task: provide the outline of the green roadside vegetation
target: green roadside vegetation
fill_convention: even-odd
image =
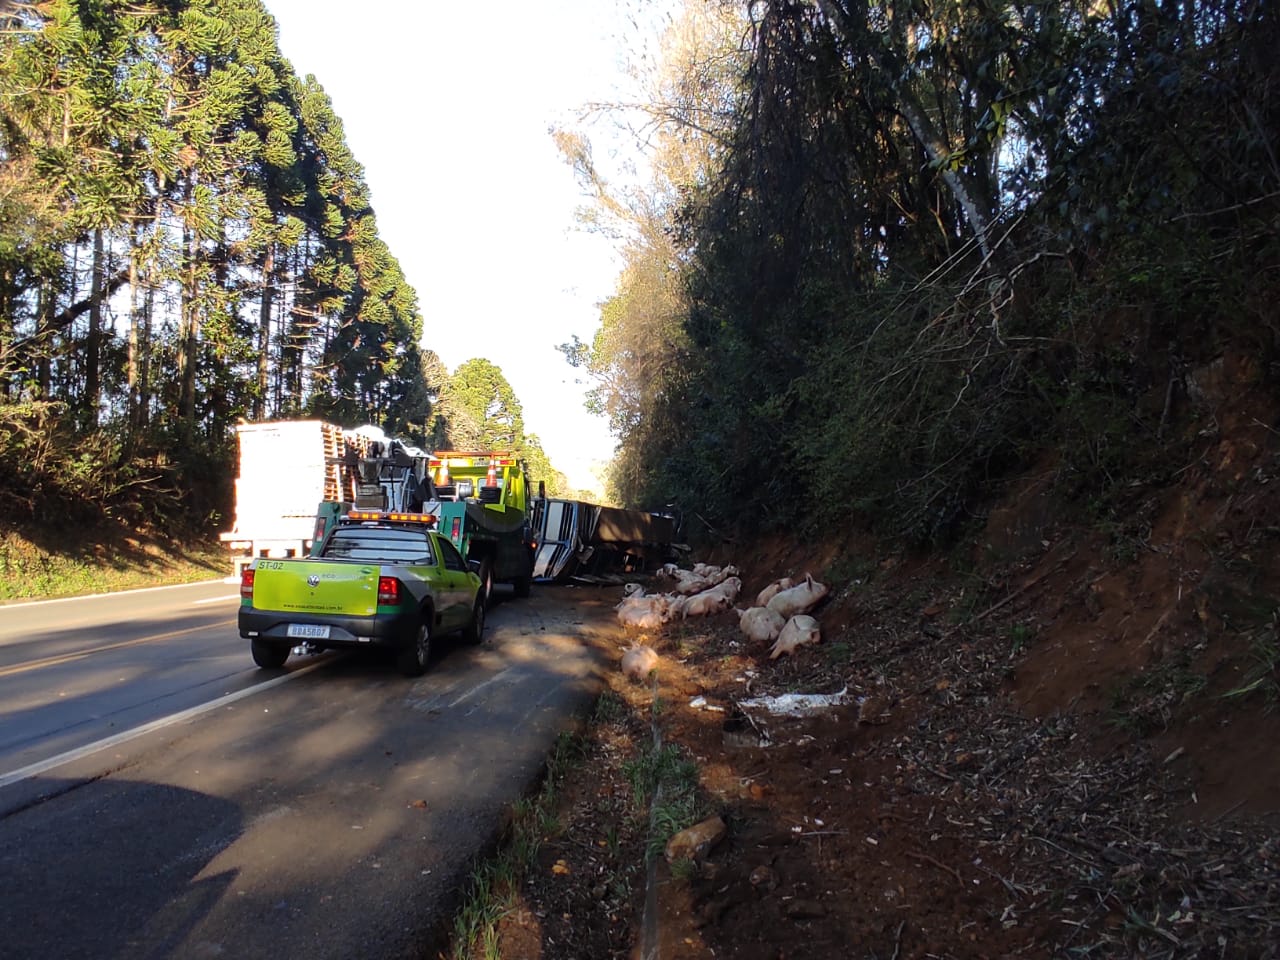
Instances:
[[[624,693],[606,688],[581,731],[559,737],[536,789],[512,807],[507,829],[496,850],[474,867],[467,893],[454,917],[447,954],[454,960],[492,960],[526,954],[544,934],[574,950],[625,950],[635,929],[648,860],[661,857],[668,839],[706,814],[705,798],[700,788],[698,766],[673,745],[654,744],[651,723],[661,726],[661,702],[650,703],[649,716]],[[552,931],[557,916],[564,926]]]
[[[68,597],[201,581],[228,576],[230,567],[225,548],[215,541],[179,542],[132,535],[113,539],[75,539],[72,533],[51,542],[37,543],[14,532],[0,533],[0,603]]]

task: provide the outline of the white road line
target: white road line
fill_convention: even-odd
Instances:
[[[198,586],[207,586],[208,584],[227,581],[220,579],[213,579],[204,581],[155,587],[140,588],[120,591],[109,591],[84,595],[43,600],[34,600],[0,604],[0,609],[8,609],[18,607],[64,603],[94,599],[100,599],[111,596],[169,590]]]
[[[135,728],[0,775],[0,789],[12,784],[38,775],[56,767],[82,758],[174,724],[179,723],[215,709],[270,689],[320,668],[328,661],[322,661],[301,668],[284,675],[147,723]]]
[[[447,705],[449,709],[457,706],[487,687],[503,679],[515,669],[514,667],[508,667],[491,677],[468,689]]]
[[[193,605],[198,605],[221,602],[233,599],[241,599],[241,595],[238,593],[236,594],[230,594],[218,597],[201,599],[193,602]]]

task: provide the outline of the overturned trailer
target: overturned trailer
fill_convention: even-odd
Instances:
[[[541,497],[534,502],[533,525],[537,544],[533,576],[538,581],[564,581],[576,578],[590,580],[646,572],[654,566],[672,559],[676,550],[677,522],[671,515],[597,505],[583,501]]]

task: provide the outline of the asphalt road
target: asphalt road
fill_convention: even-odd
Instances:
[[[536,586],[532,599],[500,601],[491,612],[486,643],[478,649],[440,639],[428,674],[407,681],[384,659],[332,655],[292,658],[284,672],[257,671],[234,627],[236,587],[215,583],[41,605],[0,607],[0,958],[312,958],[419,957],[465,885],[471,861],[492,842],[507,806],[532,784],[554,739],[595,698],[603,665],[586,636],[611,631],[612,594],[590,589]]]

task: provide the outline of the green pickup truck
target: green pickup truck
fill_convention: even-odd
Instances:
[[[331,530],[312,559],[256,559],[242,574],[238,626],[241,637],[250,640],[253,659],[260,668],[281,668],[294,647],[305,644],[314,649],[377,647],[394,651],[400,672],[416,677],[426,670],[432,636],[457,631],[473,645],[482,641],[486,606],[480,578],[449,539],[433,529],[434,518],[426,514],[353,511]]]

